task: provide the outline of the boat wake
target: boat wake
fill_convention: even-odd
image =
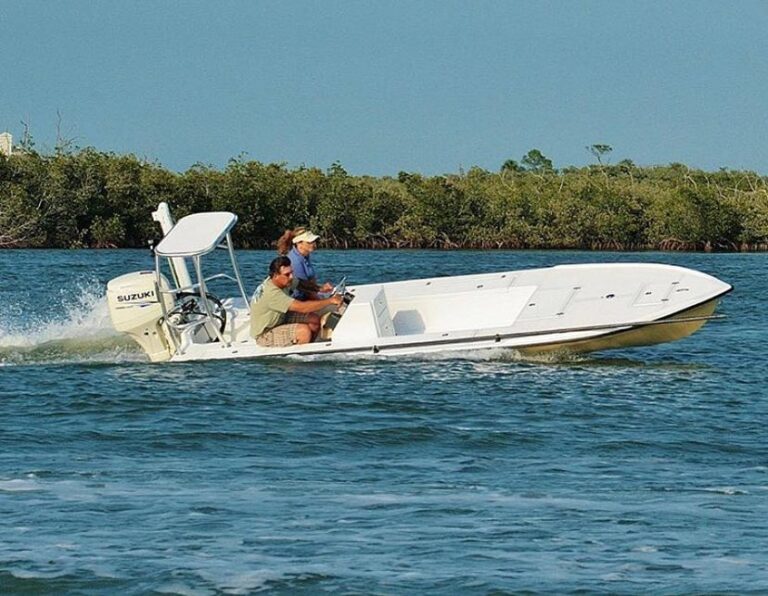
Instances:
[[[57,314],[28,314],[20,304],[6,310],[5,316],[0,321],[0,366],[6,366],[41,363],[54,363],[146,361],[146,358],[129,338],[116,332],[111,325],[103,288],[95,282],[78,288],[75,301],[63,302]]]

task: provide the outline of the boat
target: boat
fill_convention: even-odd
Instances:
[[[579,353],[656,344],[686,338],[711,320],[723,317],[714,313],[720,299],[732,290],[732,286],[706,273],[674,265],[639,263],[577,264],[534,269],[354,285],[339,284],[333,291],[343,295],[343,304],[323,317],[321,332],[312,343],[279,348],[259,346],[250,335],[250,302],[238,266],[231,235],[238,216],[229,212],[207,212],[191,214],[174,223],[167,204],[161,203],[153,214],[165,235],[154,248],[155,269],[124,274],[108,282],[107,295],[110,316],[115,328],[133,337],[152,362],[171,362],[333,354],[405,355],[493,349],[515,350],[526,355],[560,351]],[[219,249],[227,250],[230,271],[206,275],[211,253]],[[233,295],[220,297],[211,292],[213,285],[230,284]]]

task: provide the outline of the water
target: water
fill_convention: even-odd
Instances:
[[[549,252],[318,252],[318,270],[333,280],[346,273],[351,283],[595,261],[657,261],[690,266],[713,274],[736,286],[719,310],[729,317],[676,344],[562,359],[523,360],[505,352],[467,353],[449,357],[280,359],[150,366],[129,342],[111,332],[103,294],[108,278],[153,266],[146,251],[0,251],[0,408],[0,593],[157,594],[412,594],[765,592],[768,588],[768,474],[765,287],[767,255]],[[261,278],[270,253],[253,251],[240,256],[247,280]]]

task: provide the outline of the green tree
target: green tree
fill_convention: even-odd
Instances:
[[[522,159],[521,161],[526,170],[536,173],[544,173],[553,172],[554,170],[552,161],[548,158],[538,149],[531,149]]]
[[[518,173],[524,171],[524,169],[518,162],[513,159],[507,159],[502,165],[500,169],[501,172],[513,172]]]
[[[602,166],[603,164],[603,158],[608,156],[613,150],[612,146],[605,144],[594,144],[586,147],[586,148],[597,160],[599,165]]]

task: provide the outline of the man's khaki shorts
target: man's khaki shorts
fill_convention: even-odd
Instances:
[[[256,341],[258,345],[265,347],[286,347],[297,343],[297,331],[300,325],[296,323],[278,325],[266,331],[257,337]]]
[[[286,347],[297,343],[297,331],[300,324],[305,324],[309,317],[309,315],[289,311],[286,315],[285,319],[283,323],[264,332],[256,340],[257,344],[264,347]]]

